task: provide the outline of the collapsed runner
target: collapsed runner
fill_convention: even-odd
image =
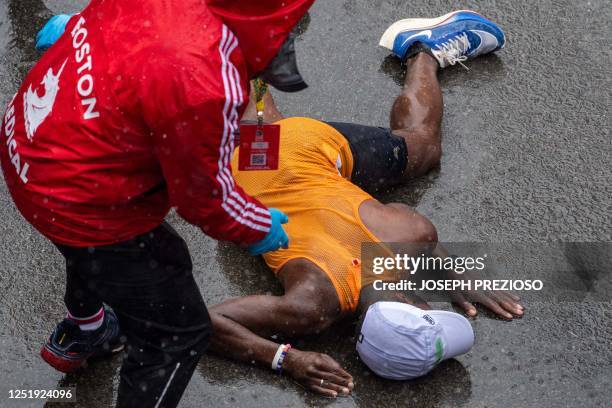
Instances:
[[[407,71],[403,90],[393,104],[390,115],[390,129],[296,117],[283,119],[268,93],[265,98],[267,118],[280,124],[282,134],[279,170],[261,172],[235,171],[239,153],[234,154],[234,176],[247,192],[268,205],[281,209],[291,218],[286,227],[291,243],[290,249],[264,254],[264,259],[284,288],[283,296],[259,295],[233,299],[210,308],[214,331],[211,348],[219,354],[249,363],[253,361],[286,373],[311,391],[330,397],[348,394],[354,386],[352,376],[328,355],[298,350],[286,343],[278,344],[273,338],[289,339],[326,330],[341,319],[352,316],[359,317],[357,349],[362,360],[378,375],[397,380],[414,378],[426,374],[441,361],[470,351],[474,340],[471,324],[458,313],[433,310],[416,295],[374,290],[373,281],[394,282],[396,274],[362,274],[360,260],[362,242],[389,242],[411,244],[415,257],[419,254],[448,258],[449,254],[438,242],[437,230],[431,221],[408,206],[398,203],[382,204],[369,194],[423,175],[439,164],[441,153],[442,94],[436,73],[440,69],[500,49],[506,40],[498,25],[473,12],[460,10],[435,19],[410,19],[397,22],[387,30],[380,43],[406,61]],[[477,315],[473,302],[479,303],[506,320],[524,314],[516,296],[506,292],[458,292],[452,295],[453,301],[470,316]],[[256,119],[253,99],[243,119]]]

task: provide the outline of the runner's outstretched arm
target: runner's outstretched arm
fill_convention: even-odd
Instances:
[[[214,331],[210,347],[211,351],[223,356],[247,363],[256,363],[264,367],[270,367],[280,344],[260,336],[256,334],[238,322],[225,315],[224,310],[227,306],[226,302],[211,308],[210,313]],[[352,376],[342,369],[340,365],[330,357],[321,353],[301,351],[292,347],[288,352],[282,367],[285,372],[306,388],[319,394],[330,397],[336,397],[340,395],[347,395],[353,387]],[[273,305],[275,296],[251,296],[238,299],[239,307],[251,314],[270,319],[276,319],[278,315]],[[229,301],[234,303],[231,308],[236,308],[235,301]]]
[[[307,334],[317,333],[328,328],[341,316],[339,302],[335,288],[325,273],[310,261],[298,259],[288,262],[277,274],[285,290],[285,295],[279,296],[259,295],[230,299],[210,309],[214,330],[211,349],[219,354],[249,363],[255,362],[269,368],[280,345],[267,339],[274,334],[286,338],[293,338]],[[301,351],[291,348],[283,365],[283,371],[309,390],[328,396],[347,394],[352,387],[352,378],[336,361],[324,354]]]

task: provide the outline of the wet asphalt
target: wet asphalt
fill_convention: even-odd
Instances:
[[[610,46],[612,13],[607,1],[572,2],[567,0],[450,2],[383,0],[317,1],[297,45],[301,69],[311,88],[296,95],[275,94],[284,114],[386,126],[393,97],[399,93],[403,67],[376,43],[389,23],[404,17],[433,17],[461,7],[475,10],[499,23],[505,29],[509,43],[501,53],[468,62],[469,71],[457,66],[439,73],[444,92],[443,157],[440,170],[380,197],[384,201],[397,201],[414,205],[437,225],[441,241],[611,241],[611,229]],[[529,301],[525,318],[506,323],[483,313],[472,321],[477,341],[471,353],[441,365],[427,377],[415,381],[396,383],[375,378],[356,358],[350,324],[331,333],[297,342],[299,347],[328,353],[346,366],[356,379],[356,388],[351,397],[328,401],[309,394],[288,380],[265,370],[207,356],[202,360],[184,396],[182,407],[232,406],[435,407],[583,407],[610,406],[612,374],[612,316],[609,269],[590,285],[598,297],[586,293],[581,302]],[[2,181],[0,195],[0,407],[44,406],[42,401],[8,401],[7,389],[53,389],[59,386],[77,386],[78,403],[74,407],[111,407],[116,395],[120,357],[94,364],[78,374],[63,376],[46,366],[38,356],[40,344],[63,314],[64,270],[59,253],[20,218]],[[250,258],[232,246],[215,242],[172,215],[169,220],[186,239],[192,252],[197,280],[207,303],[214,304],[232,296],[281,291],[261,261]],[[33,50],[35,33],[52,13],[78,10],[85,1],[0,0],[0,104],[4,107],[39,54]]]

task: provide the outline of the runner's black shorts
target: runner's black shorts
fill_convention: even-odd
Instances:
[[[334,122],[325,122],[343,135],[348,142],[353,156],[353,169],[351,181],[368,193],[385,192],[401,182],[407,165],[407,156],[408,148],[404,138],[393,134],[391,129],[387,128],[362,125],[350,123]]]

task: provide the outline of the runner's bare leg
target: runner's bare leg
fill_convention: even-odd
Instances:
[[[439,163],[441,154],[441,139],[440,132],[443,113],[443,104],[441,88],[437,76],[438,65],[437,60],[423,52],[407,60],[407,72],[402,92],[394,101],[390,116],[390,126],[394,134],[403,137],[406,141],[408,148],[408,162],[405,174],[407,178],[419,177],[427,172]]]

